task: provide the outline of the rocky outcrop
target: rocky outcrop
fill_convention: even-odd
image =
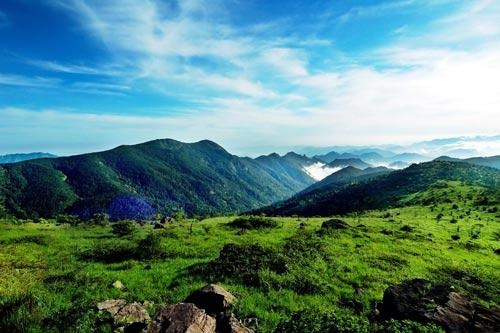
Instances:
[[[193,303],[208,313],[212,315],[217,315],[222,312],[229,310],[230,308],[237,300],[233,295],[221,287],[214,284],[210,284],[206,286],[190,295],[184,302]]]
[[[175,305],[158,309],[158,310],[148,330],[149,333],[216,333],[216,319],[206,314],[205,310],[199,309],[194,303],[180,303]]]
[[[100,313],[106,312],[110,314],[113,320],[113,324],[116,332],[127,332],[131,333],[135,332],[139,333],[145,331],[150,320],[150,317],[143,304],[135,302],[133,303],[128,303],[122,299],[111,299],[98,303],[97,307]]]
[[[430,281],[422,279],[413,279],[391,287],[387,288],[384,293],[383,301],[379,309],[382,318],[407,319],[423,323],[433,323],[442,327],[448,332],[458,333],[475,332],[500,332],[500,309],[487,309],[474,302],[465,296],[455,291],[453,287],[448,285],[433,285]]]
[[[253,333],[254,331],[246,327],[230,312],[231,306],[237,301],[236,297],[218,285],[210,284],[196,291],[186,298],[184,302],[172,306],[159,308],[152,322],[148,331],[150,333],[157,333],[161,332],[170,333],[207,333],[211,332],[224,333]]]
[[[152,321],[144,307],[149,307],[151,303],[128,303],[122,299],[113,299],[100,302],[97,306],[100,312],[110,314],[115,332],[138,333],[146,332],[151,333],[251,333],[255,332],[248,328],[230,312],[231,306],[237,301],[236,297],[218,285],[210,284],[194,292],[184,302],[169,306],[163,306],[158,308]],[[111,320],[106,317],[106,321]]]

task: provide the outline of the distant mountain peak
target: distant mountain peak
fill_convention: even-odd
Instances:
[[[53,158],[58,157],[55,155],[50,153],[40,152],[34,152],[32,153],[16,153],[12,154],[0,155],[0,164],[11,163],[21,162],[23,161],[36,159],[43,158]]]

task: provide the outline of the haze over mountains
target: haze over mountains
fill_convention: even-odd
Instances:
[[[41,158],[52,158],[57,157],[56,155],[48,153],[39,152],[36,152],[32,153],[20,153],[12,154],[0,155],[0,164],[11,163]]]

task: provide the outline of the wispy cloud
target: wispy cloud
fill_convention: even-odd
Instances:
[[[59,85],[60,81],[59,79],[55,78],[40,77],[38,76],[31,77],[18,75],[0,73],[0,85],[16,86],[38,88],[53,88]]]
[[[23,59],[23,62],[36,67],[49,71],[65,73],[74,74],[99,75],[97,76],[117,76],[125,74],[121,70],[117,68],[97,66],[93,67],[89,66],[73,64],[62,63],[54,61],[41,60],[37,59]]]
[[[500,5],[494,1],[481,1],[455,6],[448,16],[422,23],[418,31],[411,25],[401,25],[383,45],[367,48],[362,55],[345,52],[324,35],[283,33],[275,22],[267,21],[241,27],[227,19],[224,1],[207,2],[194,0],[166,2],[150,0],[140,1],[50,0],[68,14],[97,42],[105,46],[107,58],[99,64],[73,64],[54,61],[32,61],[33,65],[49,71],[89,76],[66,84],[64,88],[83,93],[130,97],[138,88],[190,102],[190,107],[179,110],[161,106],[155,117],[126,116],[113,109],[102,115],[83,110],[43,110],[1,109],[2,119],[12,119],[11,123],[28,124],[36,120],[47,127],[47,131],[39,130],[39,137],[49,136],[55,125],[65,123],[57,131],[83,132],[111,145],[122,143],[126,133],[134,133],[129,142],[168,136],[188,141],[209,138],[223,143],[234,152],[244,152],[251,147],[272,145],[309,145],[384,143],[406,140],[418,141],[434,137],[498,133],[500,97],[497,90],[500,73],[500,47],[499,38]],[[422,6],[439,6],[451,1],[400,0],[383,2],[379,5],[352,8],[340,18],[344,25],[369,17],[383,17],[392,11],[417,11]],[[57,84],[49,79],[0,75],[0,84],[34,85]],[[23,126],[17,125],[19,131],[28,131]]]

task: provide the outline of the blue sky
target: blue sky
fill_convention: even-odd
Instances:
[[[396,0],[390,1],[302,1],[186,0],[182,1],[126,0],[1,0],[0,5],[0,153],[36,151],[48,151],[59,154],[74,154],[167,137],[189,142],[207,138],[216,141],[233,153],[254,155],[295,146],[359,145],[401,143],[450,136],[498,134],[500,119],[500,10],[499,1]]]

